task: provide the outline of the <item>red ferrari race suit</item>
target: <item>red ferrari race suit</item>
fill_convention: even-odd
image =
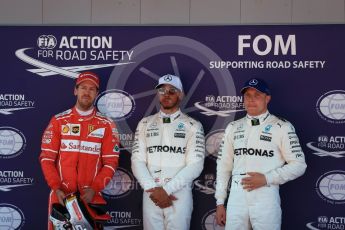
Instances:
[[[119,150],[118,133],[115,125],[112,121],[101,114],[94,109],[90,115],[84,116],[80,116],[75,107],[53,117],[43,134],[41,148],[40,161],[44,176],[51,190],[49,198],[49,216],[51,209],[51,204],[59,202],[54,191],[58,189],[62,190],[66,195],[78,191],[83,195],[83,188],[91,187],[96,192],[91,204],[106,204],[105,200],[101,196],[101,192],[112,178],[118,164]],[[49,230],[53,227],[49,222]]]

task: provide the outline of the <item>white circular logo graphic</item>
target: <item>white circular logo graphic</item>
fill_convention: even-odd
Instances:
[[[135,108],[135,102],[132,96],[127,93],[127,92],[120,90],[108,90],[99,95],[96,101],[96,105],[100,112],[103,113],[108,116],[115,120],[119,120],[127,118],[131,115]]]
[[[111,198],[120,198],[129,195],[130,191],[133,190],[134,186],[134,180],[133,176],[130,172],[125,169],[121,168],[118,167],[112,179],[105,188],[102,192],[106,197]]]
[[[345,171],[331,171],[322,175],[318,180],[316,184],[316,186],[317,192],[322,199],[332,204],[344,204],[345,202]]]
[[[200,90],[207,95],[234,95],[236,91],[232,76],[228,69],[208,69],[210,61],[222,59],[211,49],[202,43],[186,37],[178,36],[159,36],[143,41],[131,49],[135,51],[131,58],[134,64],[128,65],[116,65],[107,83],[107,89],[121,89],[131,94],[135,98],[137,105],[136,112],[132,114],[131,119],[124,119],[120,122],[117,122],[117,127],[120,133],[134,133],[136,127],[139,121],[143,118],[158,112],[160,108],[160,104],[156,97],[157,92],[154,88],[160,77],[167,74],[167,70],[172,74],[180,77],[185,86],[185,96],[180,105],[181,111],[197,119],[202,123],[208,123],[205,127],[207,131],[219,129],[223,127],[234,119],[235,115],[233,112],[228,113],[224,112],[218,114],[211,111],[206,112],[217,116],[204,116],[204,110],[195,105],[200,99],[199,94]],[[118,64],[129,61],[130,60],[124,60]],[[136,82],[137,84],[129,84],[129,82]]]
[[[215,215],[216,210],[214,209],[206,213],[202,219],[202,229],[205,230],[224,230],[224,227],[217,225]]]
[[[209,156],[213,159],[217,159],[217,155],[221,144],[224,136],[224,129],[218,129],[220,130],[215,130],[206,135],[206,144],[205,142],[206,148],[206,152],[208,156]]]
[[[321,96],[318,100],[316,105],[317,111],[320,117],[327,121],[331,123],[345,123],[345,91],[341,90],[333,90],[335,91],[330,91]]]
[[[1,203],[0,206],[0,229],[8,230],[15,229],[21,229],[23,226],[25,222],[25,219],[23,214],[21,210],[17,207],[13,205],[4,203]]]
[[[25,148],[26,144],[25,136],[18,130],[12,127],[0,127],[0,158],[6,159],[13,158],[21,154]]]

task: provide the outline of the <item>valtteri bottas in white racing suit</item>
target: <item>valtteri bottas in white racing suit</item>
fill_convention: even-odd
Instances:
[[[305,172],[306,167],[304,155],[294,128],[292,124],[269,113],[266,107],[265,112],[255,117],[249,115],[239,120],[232,122],[227,126],[217,161],[217,183],[215,196],[217,201],[217,208],[223,205],[228,195],[228,183],[231,176],[231,186],[226,213],[226,221],[225,230],[245,230],[253,228],[255,230],[280,230],[281,226],[281,212],[279,190],[279,185],[283,184],[300,176]],[[263,175],[264,180],[266,181],[264,185],[257,188],[251,188],[251,183],[245,180],[256,174]],[[252,87],[258,90],[262,90],[260,84],[259,87]],[[250,93],[259,93],[251,88]]]

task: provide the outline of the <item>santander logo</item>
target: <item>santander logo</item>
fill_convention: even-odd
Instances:
[[[92,154],[99,154],[101,151],[101,143],[93,142],[81,141],[81,142],[78,140],[62,140],[60,149],[64,151],[72,152],[76,152]]]
[[[62,143],[60,148],[62,149],[66,149],[68,147],[63,143]]]

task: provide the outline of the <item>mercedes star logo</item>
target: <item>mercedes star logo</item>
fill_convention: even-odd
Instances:
[[[168,82],[170,82],[172,80],[172,76],[168,75],[164,77],[164,80]]]
[[[259,82],[255,79],[251,79],[253,80],[250,80],[249,85],[257,85],[258,83]]]

